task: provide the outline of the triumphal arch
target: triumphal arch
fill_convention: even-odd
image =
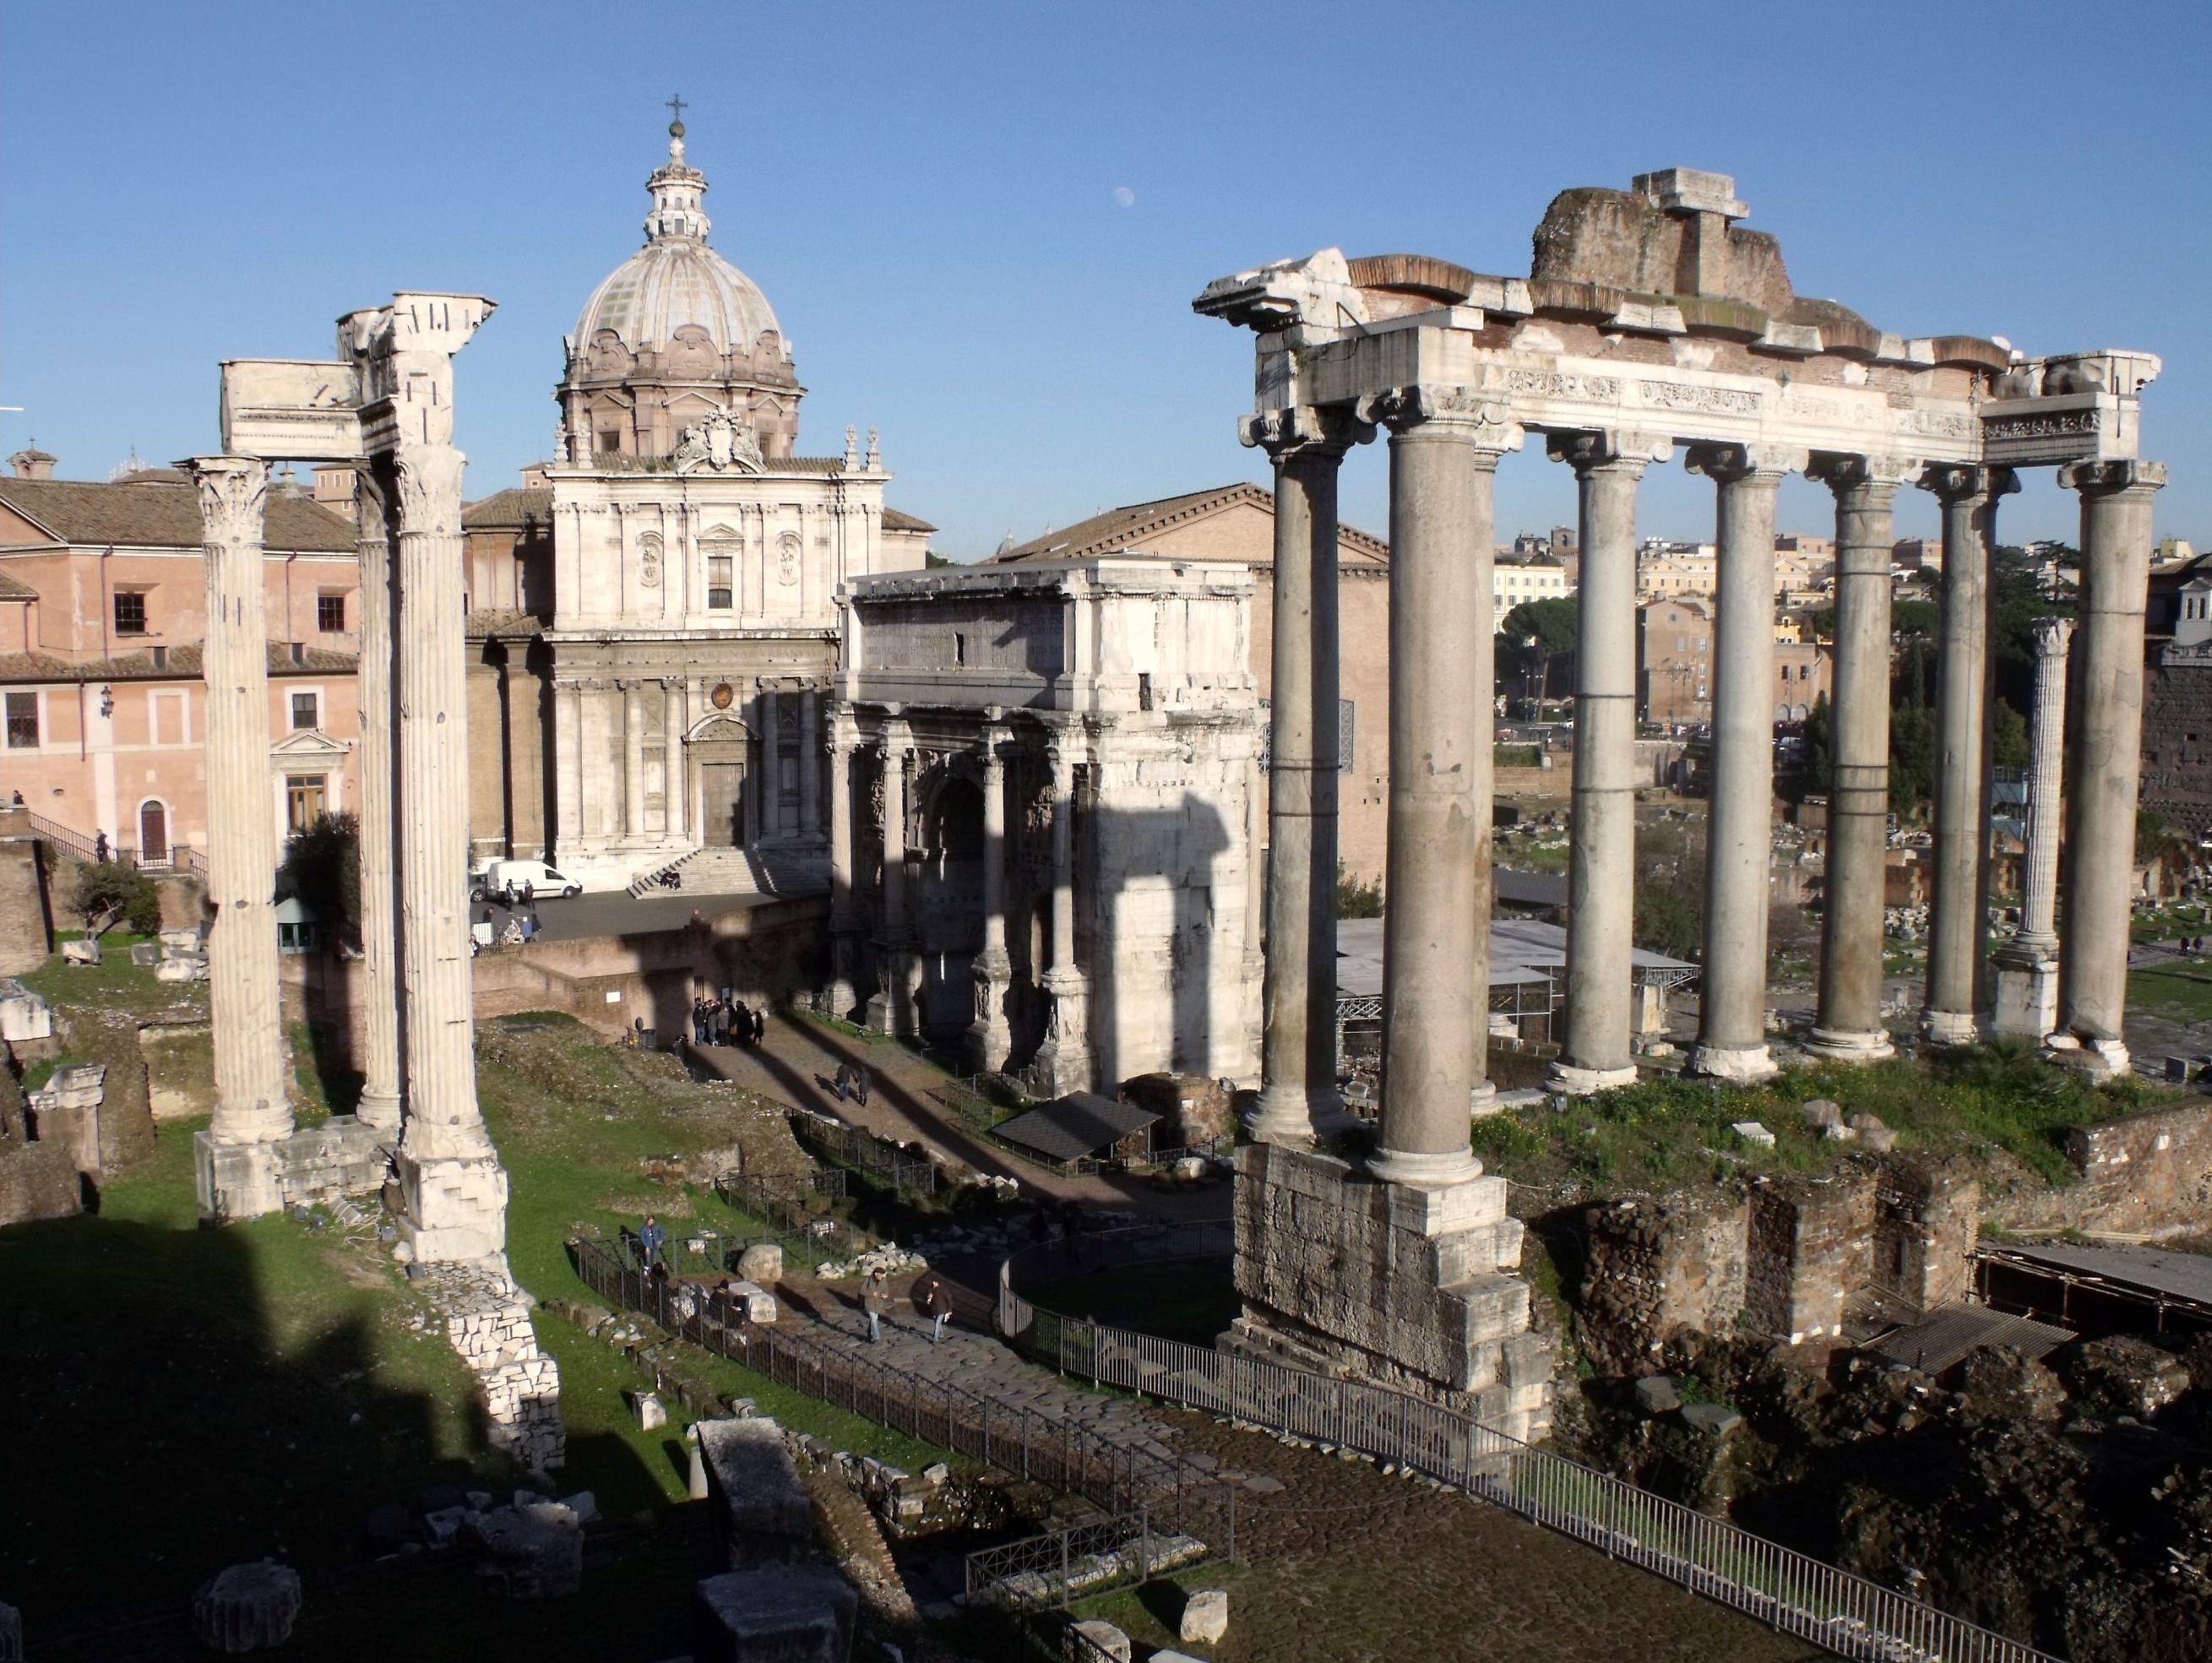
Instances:
[[[2138,455],[2139,391],[2160,369],[2150,354],[2106,350],[2030,358],[1981,336],[1891,334],[1838,303],[1796,295],[1773,236],[1748,229],[1729,176],[1677,168],[1556,197],[1536,230],[1529,275],[1493,277],[1428,256],[1321,253],[1220,278],[1194,305],[1256,334],[1256,406],[1241,433],[1272,457],[1278,483],[1275,617],[1274,658],[1264,1082],[1240,1176],[1238,1274],[1251,1338],[1413,1384],[1526,1429],[1544,1412],[1513,1222],[1469,1147],[1469,1106],[1485,1092],[1492,798],[1492,484],[1499,459],[1534,436],[1578,481],[1582,557],[1565,1039],[1553,1084],[1581,1093],[1631,1082],[1636,490],[1645,471],[1675,455],[1715,489],[1718,597],[1702,1023],[1690,1069],[1721,1079],[1771,1075],[1765,993],[1772,791],[1772,572],[1776,489],[1793,472],[1826,483],[1837,503],[1836,694],[1827,904],[1814,1053],[1849,1061],[1890,1055],[1881,1004],[1893,506],[1902,486],[1929,490],[1942,505],[1944,598],[1933,935],[1922,1029],[1935,1043],[1972,1042],[1989,1023],[1998,969],[2056,976],[2056,1013],[2039,1037],[2098,1072],[2127,1067],[2122,1034],[2152,496],[2165,470]],[[2050,466],[2081,497],[2082,575],[2066,781],[2069,853],[2063,937],[2031,906],[2039,938],[2006,943],[1993,967],[1985,929],[1990,565],[1996,505],[2033,466]],[[1340,647],[1334,632],[1336,471],[1348,447],[1388,432],[1392,579],[1384,1077],[1378,1148],[1362,1167],[1312,1150],[1341,1123],[1324,1035],[1334,1008],[1334,730]]]

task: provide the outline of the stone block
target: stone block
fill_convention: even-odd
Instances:
[[[803,1484],[776,1422],[763,1416],[698,1422],[699,1447],[706,1471],[717,1560],[735,1569],[758,1563],[793,1563],[805,1557],[815,1540],[812,1512]]]
[[[194,1133],[195,1174],[202,1217],[218,1220],[260,1217],[281,1210],[283,1198],[277,1177],[277,1156],[274,1144],[217,1143],[204,1128]]]
[[[496,1155],[422,1161],[402,1150],[392,1162],[401,1192],[400,1243],[406,1261],[421,1264],[487,1259],[504,1251],[508,1180]]]
[[[775,1243],[757,1243],[745,1248],[740,1256],[736,1267],[737,1274],[747,1283],[766,1287],[780,1283],[783,1275],[783,1255],[781,1247]]]
[[[191,1624],[194,1635],[203,1646],[229,1655],[280,1646],[289,1640],[301,1604],[301,1584],[297,1573],[270,1560],[227,1568],[198,1590],[192,1599]]]
[[[651,1393],[632,1393],[632,1407],[640,1429],[643,1430],[659,1429],[665,1426],[667,1418],[665,1406],[657,1394]]]
[[[1860,1112],[1851,1116],[1847,1125],[1874,1153],[1885,1153],[1893,1149],[1897,1142],[1897,1134],[1877,1116],[1869,1112]]]
[[[1672,1380],[1666,1375],[1649,1375],[1636,1380],[1632,1389],[1638,1408],[1644,1414],[1655,1417],[1670,1412],[1680,1406],[1680,1395]]]
[[[1088,1619],[1073,1624],[1066,1631],[1062,1654],[1066,1663],[1132,1663],[1133,1653],[1132,1643],[1127,1634],[1116,1626],[1102,1619]]]
[[[1680,1411],[1680,1417],[1686,1425],[1701,1433],[1717,1439],[1726,1436],[1741,1424],[1742,1416],[1727,1405],[1712,1403],[1694,1403],[1683,1405]]]
[[[170,958],[200,956],[204,951],[201,933],[197,928],[173,928],[161,931],[156,937],[162,956]]]
[[[726,1296],[748,1323],[773,1324],[779,1315],[776,1299],[751,1280],[738,1280],[726,1285]]]
[[[195,958],[165,958],[154,966],[154,974],[157,982],[167,984],[185,984],[204,978],[206,973],[205,960]]]
[[[102,962],[101,947],[98,938],[81,938],[62,942],[61,946],[62,956],[66,965],[96,966]]]
[[[1775,1134],[1759,1122],[1748,1120],[1732,1124],[1731,1130],[1746,1143],[1762,1147],[1774,1147],[1776,1141]]]
[[[96,1180],[100,1175],[100,1110],[96,1101],[89,1105],[76,1102],[57,1102],[44,1090],[33,1094],[29,1102],[29,1120],[37,1142],[67,1150],[76,1172],[82,1177]]]
[[[696,1663],[847,1663],[859,1600],[856,1592],[836,1572],[811,1564],[724,1573],[701,1580],[695,1587],[693,1656]]]
[[[130,948],[131,961],[135,968],[154,968],[162,962],[162,955],[159,946],[156,943],[142,942],[132,944]]]
[[[1813,1099],[1801,1105],[1801,1114],[1808,1126],[1816,1129],[1841,1126],[1844,1122],[1844,1113],[1840,1105],[1831,1099]]]
[[[43,998],[30,992],[14,978],[0,978],[0,1041],[11,1047],[52,1040],[55,1036],[52,1011]]]
[[[549,1598],[573,1593],[580,1586],[583,1558],[582,1523],[574,1509],[562,1502],[539,1502],[507,1506],[472,1516],[471,1529],[484,1550],[477,1573],[516,1599]]]
[[[1178,1637],[1183,1643],[1215,1644],[1226,1636],[1229,1621],[1229,1595],[1224,1590],[1194,1590],[1187,1599],[1179,1621]]]

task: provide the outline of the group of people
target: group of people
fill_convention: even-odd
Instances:
[[[510,909],[503,928],[495,921],[493,906],[488,901],[471,929],[471,956],[494,944],[514,946],[530,943],[540,932],[541,923],[531,887],[526,883],[520,897],[508,903]]]
[[[765,1014],[729,997],[696,998],[691,1018],[696,1044],[721,1046],[733,1043],[746,1049],[761,1041],[765,1036]]]
[[[933,1345],[941,1343],[951,1310],[951,1301],[943,1282],[933,1272],[923,1276],[912,1288],[912,1297],[918,1313],[931,1322],[930,1342]],[[892,1296],[887,1278],[882,1270],[872,1271],[863,1283],[859,1302],[867,1323],[869,1343],[874,1344],[881,1341],[881,1320],[890,1307]]]
[[[840,1062],[833,1085],[836,1096],[841,1102],[850,1099],[864,1108],[867,1106],[872,1077],[865,1065],[857,1063]]]

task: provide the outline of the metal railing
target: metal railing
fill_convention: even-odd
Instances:
[[[742,1308],[715,1292],[655,1276],[625,1264],[603,1243],[580,1237],[568,1244],[578,1277],[609,1305],[648,1315],[670,1333],[813,1398],[921,1441],[1083,1498],[1114,1515],[1148,1509],[1152,1525],[1206,1542],[1222,1557],[1234,1557],[1236,1491],[1214,1475],[1182,1462],[1116,1444],[1073,1421],[992,1399],[823,1340],[746,1322]]]
[[[1024,1250],[1001,1265],[1000,1323],[1010,1343],[1061,1372],[1391,1462],[1466,1490],[1846,1658],[1890,1663],[2058,1663],[2047,1654],[1850,1573],[1547,1452],[1435,1403],[1357,1381],[1307,1373],[1261,1359],[1113,1328],[1041,1309],[1014,1290],[1014,1265],[1045,1263],[1060,1243]],[[1108,1232],[1084,1243],[1093,1253],[1108,1248]]]
[[[788,1251],[811,1256],[805,1262],[848,1258],[874,1244],[873,1239],[841,1217],[815,1211],[809,1203],[812,1196],[836,1201],[846,1195],[847,1173],[833,1167],[803,1176],[754,1176],[733,1170],[718,1175],[713,1186],[726,1205],[763,1221],[774,1238]]]
[[[32,811],[26,810],[28,827],[40,838],[66,848],[87,861],[96,859],[94,839]]]
[[[901,1191],[926,1198],[936,1193],[939,1175],[936,1163],[924,1156],[916,1156],[872,1133],[810,1110],[791,1108],[786,1114],[794,1135],[804,1147],[824,1159],[883,1181]]]

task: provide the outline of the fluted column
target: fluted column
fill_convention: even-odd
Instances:
[[[664,823],[668,838],[683,841],[688,837],[688,771],[685,751],[686,709],[684,684],[679,677],[663,682],[664,721],[663,774]]]
[[[624,833],[629,839],[638,840],[645,835],[646,790],[644,754],[646,727],[646,690],[641,681],[626,680],[619,683],[623,717],[623,772],[624,798]]]
[[[1718,566],[1715,634],[1712,759],[1699,1036],[1687,1065],[1695,1073],[1746,1082],[1765,1078],[1777,1071],[1766,1044],[1765,1023],[1771,855],[1774,645],[1773,552],[1776,495],[1782,478],[1804,465],[1805,456],[1756,446],[1698,446],[1690,452],[1689,469],[1716,482]]]
[[[263,530],[269,470],[261,460],[218,456],[191,459],[203,520],[207,617],[204,639],[205,757],[208,813],[208,890],[216,911],[208,948],[216,1102],[208,1136],[215,1144],[269,1144],[288,1137],[295,1127],[287,1089],[273,891],[277,854],[270,797],[270,746]],[[265,1196],[231,1198],[257,1211],[271,1210]]]
[[[1632,1060],[1636,697],[1636,494],[1650,461],[1672,449],[1664,437],[1589,434],[1562,435],[1551,440],[1551,454],[1574,467],[1578,483],[1580,570],[1571,817],[1570,828],[1565,1030],[1561,1055],[1550,1070],[1549,1083],[1555,1089],[1580,1094],[1634,1083],[1638,1074]]]
[[[1967,1045],[1979,1037],[1978,988],[1984,942],[1988,811],[1990,566],[1995,500],[2017,486],[2009,470],[1974,467],[1931,468],[1923,483],[1942,502],[1943,524],[1942,628],[1938,686],[1933,847],[1934,883],[1923,1029],[1931,1043]]]
[[[1346,449],[1368,431],[1341,412],[1297,408],[1247,417],[1240,428],[1244,442],[1266,449],[1275,466],[1275,495],[1270,688],[1271,743],[1268,781],[1269,856],[1261,1093],[1248,1124],[1252,1136],[1266,1141],[1302,1142],[1342,1127],[1344,1108],[1336,1086],[1334,903],[1339,783],[1338,470]]]
[[[984,726],[981,745],[983,817],[982,882],[983,947],[971,965],[975,1011],[965,1040],[969,1066],[979,1072],[996,1072],[1006,1065],[1012,1047],[1012,1035],[1005,1006],[1012,978],[1006,921],[1006,789],[1003,748],[1011,737],[1005,728],[994,723]]]
[[[1893,525],[1894,497],[1912,464],[1887,457],[1826,455],[1814,458],[1813,476],[1829,485],[1836,502],[1836,624],[1833,716],[1822,948],[1816,1019],[1806,1048],[1831,1060],[1867,1064],[1894,1054],[1881,1018],[1887,873]]]
[[[1092,1085],[1093,1061],[1088,1034],[1088,980],[1076,953],[1073,825],[1075,804],[1075,753],[1067,735],[1056,735],[1048,746],[1052,799],[1051,845],[1053,865],[1051,926],[1048,965],[1041,980],[1050,1004],[1048,1033],[1032,1066],[1033,1081],[1046,1095],[1057,1096]]]
[[[909,943],[905,907],[906,764],[913,748],[911,732],[905,722],[895,718],[884,724],[880,743],[883,820],[882,927],[878,938],[878,989],[869,1002],[868,1025],[879,1033],[901,1034],[911,1031],[914,1013],[904,996]]]
[[[2164,464],[2141,461],[2076,463],[2060,469],[2060,483],[2081,495],[2081,593],[2075,696],[2075,730],[2068,753],[2067,905],[2061,941],[2060,1033],[2098,1072],[2126,1072],[2130,1065],[2124,1028],[2142,725],[2144,621],[2152,535],[2152,496],[2166,481]]]
[[[1389,766],[1383,1023],[1384,1081],[1379,1144],[1370,1166],[1378,1179],[1439,1188],[1480,1175],[1469,1141],[1471,1093],[1486,1072],[1492,753],[1494,689],[1482,676],[1492,630],[1493,484],[1498,458],[1522,438],[1502,405],[1481,403],[1456,390],[1410,385],[1378,397],[1364,414],[1390,428]]]
[[[830,719],[830,924],[832,957],[830,992],[832,1014],[842,1019],[850,1018],[859,1000],[855,983],[855,960],[861,916],[854,891],[854,811],[851,790],[853,757],[859,737],[848,705],[834,705]]]
[[[2027,784],[2021,926],[1992,956],[1995,992],[1991,1025],[1998,1035],[2040,1041],[2052,1035],[2057,1024],[2058,947],[2056,908],[2061,818],[2068,652],[2075,626],[2063,616],[2041,618],[2035,622],[2035,673],[2031,731],[2031,764]]]
[[[396,713],[392,671],[395,651],[388,499],[380,471],[366,464],[356,470],[356,507],[360,582],[360,650],[357,670],[359,794],[358,871],[364,992],[354,1057],[365,1078],[356,1113],[362,1121],[394,1138],[400,1131],[403,1112],[397,892],[398,855],[393,771]]]

